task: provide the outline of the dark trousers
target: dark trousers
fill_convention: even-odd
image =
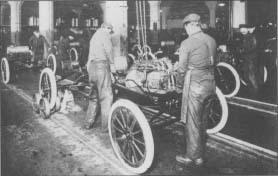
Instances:
[[[106,131],[108,127],[108,117],[112,103],[113,99],[111,76],[109,64],[105,61],[91,61],[88,67],[89,81],[91,88],[91,90],[89,100],[88,111],[87,109],[86,119],[89,123],[93,123],[95,120],[99,109],[100,109],[101,121],[102,130]]]
[[[246,80],[251,95],[255,97],[254,98],[258,96],[259,87],[263,82],[263,66],[259,65],[257,57],[252,57],[244,56],[246,57],[243,63],[243,74],[244,80]]]
[[[186,156],[193,160],[204,157],[205,149],[206,145],[206,141],[207,133],[206,135],[207,120],[209,109],[208,103],[206,102],[207,98],[215,93],[215,80],[203,80],[201,81],[191,81],[188,99],[187,121],[185,125],[186,150]]]

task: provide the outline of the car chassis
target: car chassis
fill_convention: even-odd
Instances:
[[[126,75],[117,73],[112,75],[113,85],[112,83],[112,88],[114,96],[114,102],[109,113],[108,126],[110,139],[115,153],[125,168],[136,174],[144,173],[151,166],[154,156],[154,144],[152,132],[151,128],[163,127],[174,123],[180,121],[180,115],[182,91],[181,89],[169,90],[155,90],[138,85],[136,88],[130,88],[125,85],[126,79]],[[58,96],[59,89],[66,89],[77,90],[85,96],[89,96],[80,87],[84,87],[88,86],[88,74],[83,74],[74,81],[69,82],[66,84],[60,84],[59,82],[65,79],[66,75],[57,81],[53,72],[50,68],[46,68],[41,72],[39,86],[39,99],[35,97],[34,101],[41,109],[44,115],[47,114],[44,118],[49,116],[51,111],[59,110],[59,108],[61,97]],[[216,95],[209,97],[210,101],[209,126],[206,133],[215,133],[221,130],[226,125],[228,114],[228,108],[226,100],[220,89],[216,88]]]

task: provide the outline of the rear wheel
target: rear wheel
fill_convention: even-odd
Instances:
[[[42,97],[46,98],[48,100],[50,108],[51,109],[55,106],[56,102],[57,94],[57,87],[54,73],[53,72],[50,68],[46,68],[44,69],[43,69],[40,75],[39,86],[39,91]]]
[[[207,133],[210,134],[216,133],[223,129],[225,126],[227,122],[228,118],[228,107],[227,102],[224,96],[220,90],[220,89],[216,87],[216,96],[213,96],[211,100],[210,108],[208,118],[208,122]]]
[[[225,97],[229,98],[235,96],[238,92],[240,88],[240,79],[238,74],[236,70],[229,64],[223,62],[219,62],[221,63],[218,63],[216,68],[215,70],[215,74],[216,84],[220,89],[223,93]]]
[[[154,145],[152,132],[148,122],[144,115],[137,105],[132,102],[128,100],[120,99],[113,104],[109,116],[108,126],[110,138],[115,153],[120,161],[127,169],[136,174],[140,174],[145,172],[151,165],[153,160],[154,154]]]

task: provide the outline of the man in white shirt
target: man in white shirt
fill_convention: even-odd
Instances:
[[[87,123],[85,126],[86,129],[89,129],[93,127],[98,110],[100,104],[101,113],[100,111],[101,117],[101,125],[103,133],[108,131],[108,117],[110,109],[112,104],[113,98],[111,76],[111,70],[110,65],[112,66],[114,62],[112,54],[113,52],[111,37],[111,33],[113,32],[113,28],[111,24],[103,23],[100,29],[97,30],[93,36],[90,41],[89,56],[88,55],[87,69],[89,76],[89,81],[91,89],[88,108],[86,116]]]

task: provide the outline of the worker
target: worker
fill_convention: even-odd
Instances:
[[[239,25],[240,32],[242,36],[241,39],[242,39],[238,47],[239,55],[239,56],[242,61],[241,69],[242,67],[243,77],[245,81],[246,79],[247,85],[250,91],[250,95],[254,98],[258,97],[259,85],[261,85],[263,81],[263,74],[260,74],[260,70],[263,69],[259,63],[258,57],[257,46],[257,40],[255,36],[251,30],[248,30],[252,27],[245,24],[240,24],[242,25]]]
[[[111,24],[104,22],[101,26],[101,28],[97,30],[90,40],[89,57],[88,55],[87,69],[89,76],[89,81],[91,89],[88,108],[86,116],[87,121],[85,127],[87,129],[91,129],[94,125],[98,110],[100,104],[101,126],[102,132],[108,132],[108,117],[110,109],[112,104],[113,98],[111,76],[111,71],[114,72],[113,48],[112,47],[111,35],[113,32],[113,28]]]
[[[38,28],[37,28],[33,31],[33,35],[30,37],[29,42],[30,49],[31,49],[34,55],[33,54],[32,63],[32,67],[37,67],[38,65],[43,59],[45,49],[43,48],[49,48],[49,44],[43,35],[41,35]]]
[[[176,157],[177,162],[184,164],[187,166],[199,166],[203,165],[206,142],[206,123],[208,112],[204,107],[208,107],[204,103],[207,98],[215,93],[216,86],[215,86],[213,61],[216,51],[216,43],[214,39],[202,31],[200,25],[200,15],[193,13],[191,13],[184,18],[183,25],[188,35],[188,38],[184,40],[181,44],[179,52],[179,61],[177,69],[178,74],[178,78],[182,80],[183,88],[183,92],[181,114],[181,120],[185,125],[186,150],[186,154],[178,155]]]

